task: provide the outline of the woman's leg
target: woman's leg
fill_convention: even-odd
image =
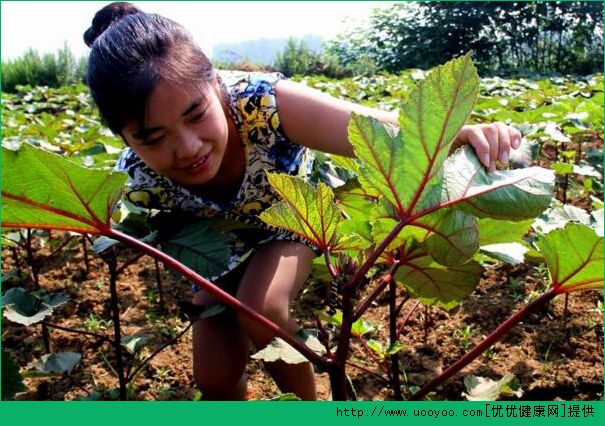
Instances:
[[[245,370],[250,348],[250,341],[241,329],[234,311],[228,310],[220,314],[204,319],[198,320],[193,327],[193,365],[195,381],[202,394],[202,400],[245,400],[247,384]],[[194,294],[193,303],[199,305],[208,305],[218,302],[213,296],[202,290]],[[224,281],[216,284],[227,290],[238,283]]]
[[[311,270],[311,264],[315,254],[311,249],[301,243],[282,241],[275,241],[262,246],[252,258],[245,272],[237,292],[237,298],[291,332],[295,332],[299,328],[295,320],[290,317],[290,303],[306,280]],[[279,361],[264,364],[282,392],[293,392],[304,400],[316,400],[315,378],[312,365],[308,362],[294,365]],[[242,329],[250,338],[258,350],[264,348],[275,336],[246,317],[239,314],[238,318]]]

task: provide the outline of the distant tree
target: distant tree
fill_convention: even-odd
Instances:
[[[320,60],[319,54],[309,48],[304,40],[298,40],[294,38],[289,38],[283,50],[276,55],[274,63],[274,67],[288,77],[298,74],[307,74],[312,73],[317,64]]]
[[[470,50],[474,50],[474,59],[481,72],[514,72],[519,70],[539,72],[586,73],[603,71],[603,3],[599,2],[407,2],[394,4],[388,8],[373,10],[367,27],[356,28],[326,44],[327,52],[335,57],[342,66],[352,66],[361,58],[372,60],[378,70],[395,71],[415,67],[427,69]]]

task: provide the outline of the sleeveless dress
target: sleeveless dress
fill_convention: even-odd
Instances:
[[[247,225],[246,229],[232,232],[228,243],[229,255],[223,267],[207,278],[213,281],[225,275],[241,264],[263,244],[269,241],[282,240],[303,242],[320,254],[317,248],[299,236],[267,225],[257,217],[262,211],[281,200],[269,184],[264,171],[286,173],[309,179],[313,170],[314,156],[312,151],[289,140],[282,129],[276,104],[275,85],[284,76],[278,73],[266,74],[219,74],[219,80],[227,96],[228,110],[239,132],[244,149],[246,162],[245,174],[237,195],[229,203],[219,204],[194,193],[168,178],[155,173],[129,147],[122,152],[116,164],[116,170],[125,171],[129,177],[124,195],[124,199],[138,207],[160,210],[164,212],[190,215],[203,220],[221,219]]]

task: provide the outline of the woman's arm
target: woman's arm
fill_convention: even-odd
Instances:
[[[337,99],[305,85],[281,79],[276,85],[276,97],[282,126],[289,139],[298,144],[329,153],[351,157],[355,155],[348,139],[347,128],[351,112],[374,117],[382,121],[397,125],[397,114],[363,106]],[[463,126],[456,137],[454,148],[467,143],[473,146],[481,162],[491,171],[495,170],[496,161],[508,162],[510,148],[516,149],[520,146],[521,135],[517,130],[502,123],[471,125]]]

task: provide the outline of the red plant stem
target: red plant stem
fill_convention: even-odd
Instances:
[[[172,345],[176,343],[193,325],[195,321],[192,322],[182,331],[179,334],[156,350],[144,360],[140,363],[134,371],[128,375],[127,380],[129,382],[134,379],[139,371],[146,365],[156,356],[167,347]]]
[[[415,303],[411,308],[401,324],[398,330],[398,337],[402,332],[404,327],[407,323],[411,316],[415,311],[417,309],[421,302],[419,300],[415,302]]]
[[[125,401],[127,398],[127,381],[123,363],[122,352],[121,332],[120,325],[120,318],[119,301],[117,289],[117,267],[115,259],[113,259],[108,262],[110,273],[110,301],[114,331],[113,346],[116,357],[116,366],[115,370],[117,374],[119,383],[120,400]]]
[[[388,384],[388,380],[384,377],[371,370],[370,369],[358,364],[354,363],[348,360],[346,364],[359,369],[378,378],[382,381]]]
[[[152,257],[162,262],[169,268],[179,273],[185,278],[199,285],[222,302],[226,304],[237,312],[241,313],[264,327],[291,345],[308,359],[320,366],[328,368],[328,361],[292,336],[291,334],[268,319],[241,302],[186,266],[159,250],[126,234],[114,229],[105,229],[104,235],[122,242],[131,247],[135,248]]]
[[[106,336],[101,335],[96,333],[82,330],[65,327],[52,323],[46,321],[42,322],[49,328],[53,328],[68,332],[94,337],[110,344],[113,344],[112,340]]]
[[[68,245],[71,241],[73,237],[69,236],[68,237],[66,240],[64,240],[62,244],[50,254],[46,257],[46,260],[48,260],[52,258],[61,252],[64,247]]]
[[[485,351],[499,340],[513,327],[536,309],[554,298],[558,294],[552,288],[541,295],[532,302],[511,316],[497,327],[493,332],[466,354],[443,372],[443,373],[436,377],[427,384],[419,391],[412,396],[411,400],[421,400],[431,391],[468,365]]]
[[[118,268],[116,272],[118,276],[122,274],[125,270],[126,268],[135,263],[145,255],[145,253],[141,253],[139,252],[132,258],[126,261]]]
[[[327,269],[333,279],[335,280],[337,279],[339,275],[332,264],[331,263],[330,254],[330,250],[331,249],[327,248],[324,251],[324,257]]]
[[[87,247],[87,243],[86,236],[82,234],[82,240],[81,238],[82,245],[83,255],[85,266],[85,271],[86,275],[88,275],[90,270],[88,254]]]
[[[396,272],[400,265],[399,261],[396,260],[391,266],[389,270],[381,279],[379,283],[369,296],[365,299],[355,311],[353,315],[353,322],[359,319],[364,312],[370,307],[372,302],[379,296],[389,283]]]
[[[392,347],[398,340],[396,317],[397,302],[396,297],[396,282],[390,279],[389,286],[389,325],[390,343]],[[401,389],[399,370],[399,357],[397,351],[390,356],[391,366],[391,387],[394,393],[395,400],[403,400]]]
[[[330,379],[332,390],[333,400],[346,400],[348,396],[348,391],[345,368],[350,346],[351,337],[352,335],[351,331],[353,322],[352,317],[353,313],[352,298],[354,292],[354,288],[350,287],[343,289],[342,304],[342,320],[336,353],[336,357],[333,364],[329,365],[328,372]]]
[[[27,229],[26,246],[25,244],[27,262],[30,268],[31,272],[32,279],[34,283],[36,289],[40,288],[39,284],[38,273],[37,260],[34,255],[33,251],[32,242],[32,236],[31,229]]]
[[[396,318],[400,314],[402,309],[406,302],[410,299],[410,295],[408,294],[406,294],[403,298],[399,305],[397,307],[395,311],[395,314]]]
[[[367,344],[360,335],[358,338],[362,346],[366,352],[369,356],[379,367],[388,377],[388,371],[384,365],[384,364]]]
[[[48,328],[45,323],[42,322],[41,325],[42,335],[45,349],[46,353],[51,353],[50,336],[50,334]]]
[[[397,236],[402,229],[406,226],[407,222],[406,220],[401,219],[393,229],[376,249],[372,253],[363,265],[359,269],[352,278],[349,283],[347,283],[345,287],[357,288],[360,284],[369,270],[374,265],[376,261],[382,253]]]

